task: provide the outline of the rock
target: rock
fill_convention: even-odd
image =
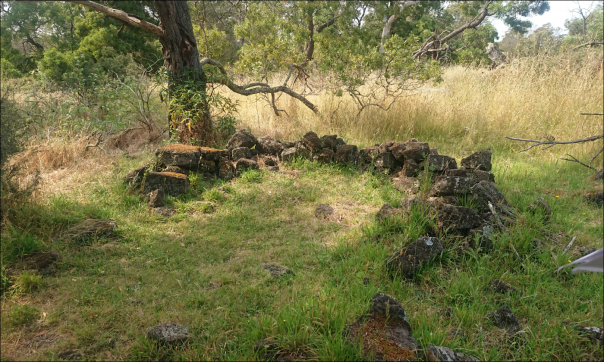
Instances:
[[[357,162],[361,167],[373,165],[374,160],[378,155],[379,153],[378,149],[380,148],[377,146],[369,146],[363,148],[359,150]]]
[[[475,184],[481,182],[479,181],[495,182],[495,178],[493,174],[487,171],[479,170],[480,169],[475,169],[472,174],[472,183]]]
[[[373,361],[413,361],[418,360],[415,351],[419,346],[413,336],[411,327],[407,320],[406,313],[403,307],[393,298],[385,294],[378,293],[372,298],[370,309],[355,322],[345,327],[342,336],[351,344],[356,346],[360,342],[362,353],[367,356],[373,355]]]
[[[212,161],[200,160],[200,161],[196,170],[199,173],[206,174],[215,175],[217,170],[216,162]],[[188,175],[188,173],[185,174]]]
[[[300,142],[303,146],[309,150],[312,154],[314,154],[321,150],[323,148],[321,144],[321,140],[319,138],[316,133],[311,131],[311,132],[306,133],[302,138]]]
[[[461,166],[472,170],[479,169],[485,171],[491,171],[492,166],[491,161],[491,151],[487,149],[474,153],[467,157],[462,159]]]
[[[406,278],[412,278],[415,273],[420,269],[421,265],[435,258],[441,254],[444,249],[441,241],[434,237],[421,237],[410,244],[401,250],[394,253],[386,262],[386,267],[390,274],[400,275]]]
[[[595,193],[589,193],[584,196],[584,199],[588,202],[597,206],[602,207],[604,206],[604,192],[597,192]]]
[[[200,147],[181,144],[176,144],[171,144],[158,148],[155,152],[155,154],[158,158],[158,162],[168,165],[178,166],[191,169],[192,168],[196,168],[201,158],[201,154]]]
[[[419,190],[420,187],[419,180],[410,177],[402,176],[403,177],[393,178],[392,181],[394,188],[402,192],[412,194],[416,194]]]
[[[271,158],[270,157],[266,157],[265,159],[264,157],[264,165],[267,166],[276,166],[276,162]]]
[[[547,203],[543,197],[539,197],[535,202],[528,206],[527,211],[531,212],[532,213],[539,213],[543,215],[543,221],[547,223],[550,219],[552,214],[550,205]]]
[[[382,143],[378,148],[378,152],[381,153],[388,153],[390,152],[390,148],[394,145],[395,142],[391,141],[389,141]]]
[[[341,145],[346,145],[346,142],[341,138],[337,138],[334,142],[334,151],[337,151]]]
[[[188,340],[189,336],[189,331],[187,326],[181,324],[171,323],[167,323],[165,324],[159,324],[148,328],[146,332],[146,337],[150,340],[158,342],[165,344],[183,344]]]
[[[178,173],[186,175],[189,175],[190,170],[182,168],[178,166],[170,165],[169,164],[166,168],[161,171],[162,172],[167,172]]]
[[[434,173],[440,174],[444,173],[447,169],[457,169],[457,165],[455,159],[451,157],[442,155],[436,155],[428,154],[428,170]]]
[[[145,177],[143,188],[143,193],[148,193],[154,190],[159,189],[163,190],[167,195],[176,196],[186,193],[190,184],[188,177],[186,175],[182,174],[167,172],[148,172]]]
[[[160,215],[161,216],[165,217],[169,217],[175,214],[175,212],[173,209],[166,206],[164,206],[162,207],[152,208],[153,212]]]
[[[583,247],[579,247],[578,250],[580,252],[582,257],[592,253],[596,251],[596,249],[592,247],[586,246],[581,246]]]
[[[59,359],[70,361],[79,361],[83,359],[83,355],[79,352],[77,350],[69,349],[62,352],[61,352],[57,355]]]
[[[300,147],[292,147],[290,148],[284,149],[281,154],[281,160],[284,162],[292,161],[297,158],[310,159],[310,153],[307,149]]]
[[[437,152],[437,148],[431,148],[430,151],[430,153],[428,154],[433,155],[439,155],[438,150]]]
[[[333,214],[334,213],[334,209],[330,206],[325,204],[319,204],[315,209],[315,216],[318,218],[325,218]]]
[[[245,147],[236,147],[238,148],[234,148],[231,152],[231,158],[233,162],[237,161],[240,159],[250,159],[252,156],[251,151],[249,148]]]
[[[401,200],[400,208],[408,211],[412,211],[412,209],[417,208],[426,208],[429,206],[427,200],[426,200],[421,197],[417,196],[408,196],[410,197],[406,197]]]
[[[314,160],[320,163],[329,163],[333,160],[334,152],[329,148],[323,148],[314,156]]]
[[[258,142],[255,136],[248,131],[243,129],[240,129],[231,137],[227,143],[226,149],[233,150],[234,148],[243,147],[251,148],[255,146]]]
[[[389,149],[395,159],[401,163],[404,163],[405,159],[404,154],[405,146],[403,143],[399,142],[395,142]]]
[[[256,147],[261,154],[277,155],[283,150],[283,146],[280,142],[275,140],[269,136],[265,136],[257,139],[257,145]]]
[[[444,175],[448,176],[459,177],[471,177],[471,173],[467,169],[463,168],[459,168],[455,169],[447,169],[444,171]]]
[[[219,178],[226,180],[230,180],[234,178],[236,174],[236,171],[234,166],[232,162],[228,161],[222,161],[219,163],[218,170],[218,174]]]
[[[592,180],[596,181],[603,180],[604,180],[604,167],[597,172],[597,173],[592,176]]]
[[[417,163],[421,162],[429,155],[430,151],[428,143],[422,142],[411,142],[409,141],[405,143],[405,149],[403,153],[406,160],[413,159]]]
[[[222,160],[226,160],[231,155],[231,151],[228,149],[223,150],[219,149],[212,148],[206,147],[200,147],[201,160],[206,161],[220,162]]]
[[[379,172],[381,172],[393,170],[396,165],[396,160],[392,154],[388,152],[384,152],[386,153],[379,153],[374,160],[374,168]]]
[[[412,159],[405,159],[403,169],[401,172],[407,177],[417,177],[422,167],[418,164]]]
[[[471,229],[468,236],[469,246],[475,249],[479,248],[486,252],[491,251],[493,246],[494,228],[488,223],[484,223],[477,228]]]
[[[470,188],[473,196],[473,201],[475,206],[480,213],[486,213],[490,212],[490,208],[487,206],[490,201],[497,211],[509,216],[513,216],[515,213],[501,192],[499,192],[493,183],[485,181],[481,181]]]
[[[384,221],[392,217],[396,217],[401,215],[401,211],[387,204],[384,204],[381,208],[376,215],[376,219],[379,221]]]
[[[294,276],[296,275],[289,269],[282,267],[274,265],[268,264],[263,264],[263,268],[268,272],[269,272],[271,276],[275,278],[279,278],[282,276],[290,274]]]
[[[427,348],[423,349],[426,356],[427,361],[434,362],[438,361],[439,362],[479,362],[479,360],[475,357],[458,352],[454,352],[454,351],[447,347],[441,346],[436,346],[429,344]]]
[[[358,155],[358,149],[356,145],[348,145],[344,144],[344,145],[339,146],[334,156],[334,161],[340,163],[347,163],[352,164],[356,163]]]
[[[242,158],[237,161],[235,165],[236,172],[239,173],[248,170],[255,170],[259,169],[257,162],[249,159]]]
[[[463,195],[470,192],[471,180],[469,177],[464,177],[448,176],[444,175],[436,178],[435,182],[429,194],[431,196],[446,196]]]
[[[165,194],[163,190],[159,189],[152,191],[148,194],[149,201],[148,202],[148,206],[152,208],[155,208],[164,206],[165,198]]]
[[[71,227],[60,237],[63,241],[75,243],[81,245],[88,244],[95,239],[111,236],[116,228],[118,227],[116,222],[112,220],[102,219],[87,219]]]
[[[290,148],[294,148],[298,146],[298,142],[297,141],[295,142],[282,142],[282,150],[284,150]]]
[[[277,166],[270,166],[266,167],[266,170],[271,172],[275,172],[279,171],[279,167]]]
[[[149,169],[149,163],[145,163],[147,164],[142,165],[131,171],[127,174],[124,180],[125,183],[132,187],[135,187],[141,184],[144,178],[145,172],[146,174],[148,167]]]
[[[326,148],[331,150],[335,152],[336,148],[335,146],[337,137],[337,135],[325,135],[320,138],[321,149],[325,149]]]
[[[598,342],[600,345],[604,345],[604,329],[599,327],[587,327],[579,325],[577,325],[573,328],[576,330],[582,335],[586,336],[591,340],[594,342]]]
[[[481,220],[475,210],[460,206],[446,205],[440,209],[438,213],[438,225],[441,232],[465,235],[471,230],[481,225]]]
[[[522,295],[519,290],[506,283],[503,282],[497,279],[495,279],[489,284],[489,289],[501,294],[514,293],[518,293]]]
[[[8,266],[7,271],[7,275],[12,275],[19,274],[25,271],[32,273],[36,272],[45,275],[50,275],[55,273],[56,269],[56,263],[62,259],[58,253],[46,250],[38,250],[29,254],[23,255],[20,260],[16,261]]]
[[[487,315],[487,320],[491,321],[496,326],[500,328],[505,329],[508,335],[514,335],[522,330],[522,328],[517,318],[507,304],[503,304],[500,308],[492,312]]]

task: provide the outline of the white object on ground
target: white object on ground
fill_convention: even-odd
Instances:
[[[583,271],[600,272],[604,272],[604,248],[596,251],[592,253],[578,259],[573,262],[563,266],[558,269],[559,272],[562,269],[571,265],[581,264],[573,268],[572,274]]]

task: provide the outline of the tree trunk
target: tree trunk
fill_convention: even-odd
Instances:
[[[187,2],[181,1],[154,1],[160,20],[160,27],[164,32],[159,38],[164,56],[164,64],[169,73],[169,90],[170,102],[169,117],[170,131],[178,133],[179,141],[183,143],[194,143],[207,144],[212,141],[212,125],[209,112],[209,105],[206,96],[206,85],[207,79],[199,60],[199,56]]]
[[[392,26],[394,22],[398,17],[398,15],[392,15],[388,18],[384,20],[386,20],[386,24],[383,28],[381,39],[380,48],[380,53],[384,53],[385,49],[384,50],[384,45],[385,41],[389,39],[391,35],[392,27]]]

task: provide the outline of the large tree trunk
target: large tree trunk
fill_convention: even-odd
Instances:
[[[170,102],[169,117],[170,131],[178,133],[179,141],[185,143],[197,143],[206,144],[212,141],[212,125],[209,112],[209,106],[206,96],[206,76],[200,63],[196,40],[194,34],[187,1],[154,1],[160,20],[160,26],[164,32],[159,38],[164,56],[164,64],[169,73],[169,88]]]

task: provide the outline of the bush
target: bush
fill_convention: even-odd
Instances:
[[[11,155],[20,151],[21,149],[25,127],[24,119],[13,102],[8,99],[9,90],[3,90],[3,94],[0,100],[0,167],[4,168],[5,163]]]

